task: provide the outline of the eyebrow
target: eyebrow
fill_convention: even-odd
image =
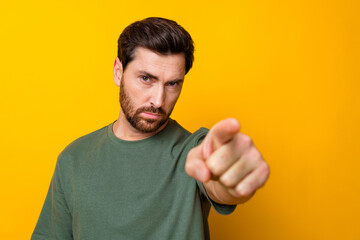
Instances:
[[[140,70],[139,72],[138,70],[138,73],[149,77],[154,79],[156,80],[160,79],[158,77],[151,74],[145,71]],[[185,80],[180,78],[179,79],[175,79],[167,82],[182,82]]]
[[[145,71],[139,71],[139,74],[145,75],[151,78],[158,80],[158,77],[151,74]]]

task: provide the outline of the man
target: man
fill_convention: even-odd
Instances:
[[[59,156],[48,194],[35,230],[31,239],[186,239],[209,239],[207,217],[211,206],[221,214],[230,214],[238,204],[249,200],[256,190],[264,184],[269,174],[269,168],[249,137],[239,132],[240,126],[236,119],[224,119],[209,130],[202,128],[192,134],[181,127],[176,121],[169,118],[181,91],[185,76],[192,66],[194,49],[191,37],[183,28],[173,21],[161,18],[148,18],[136,22],[127,27],[120,36],[118,42],[118,56],[114,63],[113,74],[116,85],[120,87],[120,114],[116,121],[94,132],[79,138],[66,147]]]

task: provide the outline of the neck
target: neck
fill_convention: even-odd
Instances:
[[[113,132],[117,138],[128,141],[133,141],[145,139],[150,137],[156,134],[162,130],[164,129],[168,122],[168,121],[163,124],[159,129],[153,132],[149,133],[145,133],[140,131],[136,129],[130,124],[126,118],[124,113],[123,113],[121,109],[120,112],[119,116],[117,120],[113,125]]]

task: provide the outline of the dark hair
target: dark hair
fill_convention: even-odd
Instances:
[[[134,56],[134,52],[137,47],[143,47],[161,54],[167,55],[169,54],[184,53],[185,57],[185,74],[189,71],[192,66],[194,59],[193,52],[194,54],[194,47],[192,38],[188,32],[174,21],[167,19],[154,17],[150,17],[133,23],[125,28],[118,39],[118,56],[123,66],[124,71],[129,62],[133,60]]]

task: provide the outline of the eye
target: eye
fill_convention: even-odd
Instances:
[[[172,87],[175,87],[179,85],[179,82],[177,81],[172,81],[174,82],[169,82],[168,85]]]
[[[141,76],[141,79],[146,82],[147,82],[151,79],[147,76]]]

